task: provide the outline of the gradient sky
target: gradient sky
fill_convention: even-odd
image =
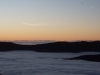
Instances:
[[[100,40],[100,0],[0,0],[0,40],[65,40],[69,41],[78,40]]]

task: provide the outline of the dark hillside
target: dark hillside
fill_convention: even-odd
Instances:
[[[82,41],[78,42],[57,42],[44,44],[32,45],[21,45],[10,42],[0,42],[0,51],[4,51],[19,50],[31,50],[39,52],[83,52],[90,51],[94,52],[92,51],[99,52],[100,52],[100,41],[95,41],[89,42],[85,41]]]

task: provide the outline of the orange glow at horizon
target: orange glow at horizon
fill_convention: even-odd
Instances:
[[[84,40],[100,40],[100,36],[93,36],[95,37],[91,36],[66,36],[68,35],[64,36],[59,36],[61,35],[57,36],[6,36],[0,37],[0,40],[7,40],[11,41],[18,40],[49,40],[62,41],[71,41]]]

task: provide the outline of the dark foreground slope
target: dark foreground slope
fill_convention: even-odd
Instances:
[[[96,55],[85,55],[77,57],[67,59],[68,60],[84,60],[89,61],[100,62],[100,54]],[[65,59],[66,61],[66,58],[64,58]]]
[[[21,45],[9,42],[0,42],[0,51],[4,51],[19,50],[30,50],[40,52],[82,52],[91,51],[100,52],[100,41],[93,41],[91,42],[82,41],[78,42],[57,42],[44,44],[32,45]]]

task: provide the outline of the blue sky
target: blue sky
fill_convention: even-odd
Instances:
[[[0,0],[0,18],[1,16],[0,25],[0,32],[1,40],[39,40],[100,40],[100,33],[99,35],[100,29],[100,0]]]

